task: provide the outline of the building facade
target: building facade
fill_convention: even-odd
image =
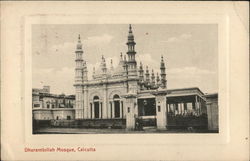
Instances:
[[[68,120],[75,119],[75,112],[74,108],[75,104],[75,96],[73,95],[69,95],[67,96],[63,94],[59,95],[53,94],[50,93],[50,88],[49,86],[45,86],[41,89],[32,89],[32,105],[33,119],[36,120]]]
[[[219,117],[218,100],[218,95],[217,93],[214,93],[210,94],[206,94],[205,96],[206,100],[206,104],[208,116],[208,129],[211,130],[218,131],[219,129]]]
[[[177,116],[199,116],[207,114],[206,103],[206,99],[201,91],[197,88],[173,89],[167,89],[166,67],[163,56],[159,60],[159,65],[160,73],[154,73],[154,70],[150,71],[147,65],[146,69],[142,62],[138,63],[135,58],[136,52],[135,48],[136,44],[131,26],[130,24],[127,39],[127,53],[124,55],[120,52],[120,60],[118,66],[114,69],[112,59],[111,62],[111,67],[107,68],[107,63],[104,56],[102,56],[100,65],[97,70],[93,69],[92,79],[88,79],[88,75],[87,60],[83,59],[84,53],[83,46],[79,35],[75,53],[76,57],[75,80],[74,84],[76,97],[75,108],[75,119],[79,120],[88,119],[126,119],[126,129],[134,129],[136,125],[136,120],[146,118],[155,118],[157,129],[164,129],[171,124],[171,120],[168,119]]]

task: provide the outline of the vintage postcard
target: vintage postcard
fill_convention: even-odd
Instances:
[[[4,160],[73,160],[248,160],[249,130],[248,95],[248,49],[247,45],[249,41],[246,15],[247,3],[224,2],[219,4],[215,2],[84,2],[65,2],[61,4],[57,2],[12,2],[2,2],[1,10],[3,17],[3,23],[1,27],[2,70],[3,87],[1,91],[3,104],[2,109],[2,155]]]
[[[87,133],[202,133],[219,132],[218,89],[218,24],[212,24],[104,24],[85,24],[81,25],[73,24],[66,25],[34,24],[32,29],[32,120],[33,134],[78,133],[82,134]]]

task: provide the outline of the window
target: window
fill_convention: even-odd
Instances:
[[[47,104],[47,108],[51,107],[49,106],[51,105]]]
[[[40,104],[34,104],[34,107],[40,107]]]
[[[161,106],[158,106],[158,112],[162,111],[161,110]]]
[[[130,113],[130,107],[128,107],[128,113]]]

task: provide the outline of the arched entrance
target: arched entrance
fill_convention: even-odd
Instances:
[[[120,101],[120,97],[118,95],[114,95],[113,99],[114,101],[114,116],[115,118],[119,118],[121,116]]]
[[[98,96],[94,96],[93,102],[94,106],[94,118],[99,118],[99,111],[100,113],[99,108],[99,97]]]
[[[115,94],[113,97],[113,107],[111,112],[112,114],[111,113],[112,118],[122,118],[123,114],[122,104],[121,97],[120,99],[119,95]]]

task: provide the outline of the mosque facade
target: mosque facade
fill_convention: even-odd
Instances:
[[[75,61],[76,65],[75,70],[75,81],[74,85],[75,89],[75,120],[84,120],[111,119],[111,120],[126,119],[126,129],[135,129],[137,119],[151,118],[155,120],[155,126],[159,129],[165,129],[175,123],[168,118],[173,118],[178,115],[189,115],[200,116],[207,113],[206,104],[206,96],[198,87],[177,89],[168,89],[167,87],[166,66],[163,55],[159,60],[159,65],[160,73],[154,73],[154,71],[149,71],[148,66],[144,67],[142,63],[138,63],[136,59],[136,44],[131,24],[129,27],[127,41],[127,51],[125,55],[120,54],[120,59],[117,67],[114,68],[111,61],[111,67],[107,68],[107,63],[104,56],[102,56],[99,68],[93,70],[92,79],[88,79],[88,73],[87,60],[83,60],[83,54],[89,54],[84,52],[83,45],[79,34],[75,53],[76,57]]]

